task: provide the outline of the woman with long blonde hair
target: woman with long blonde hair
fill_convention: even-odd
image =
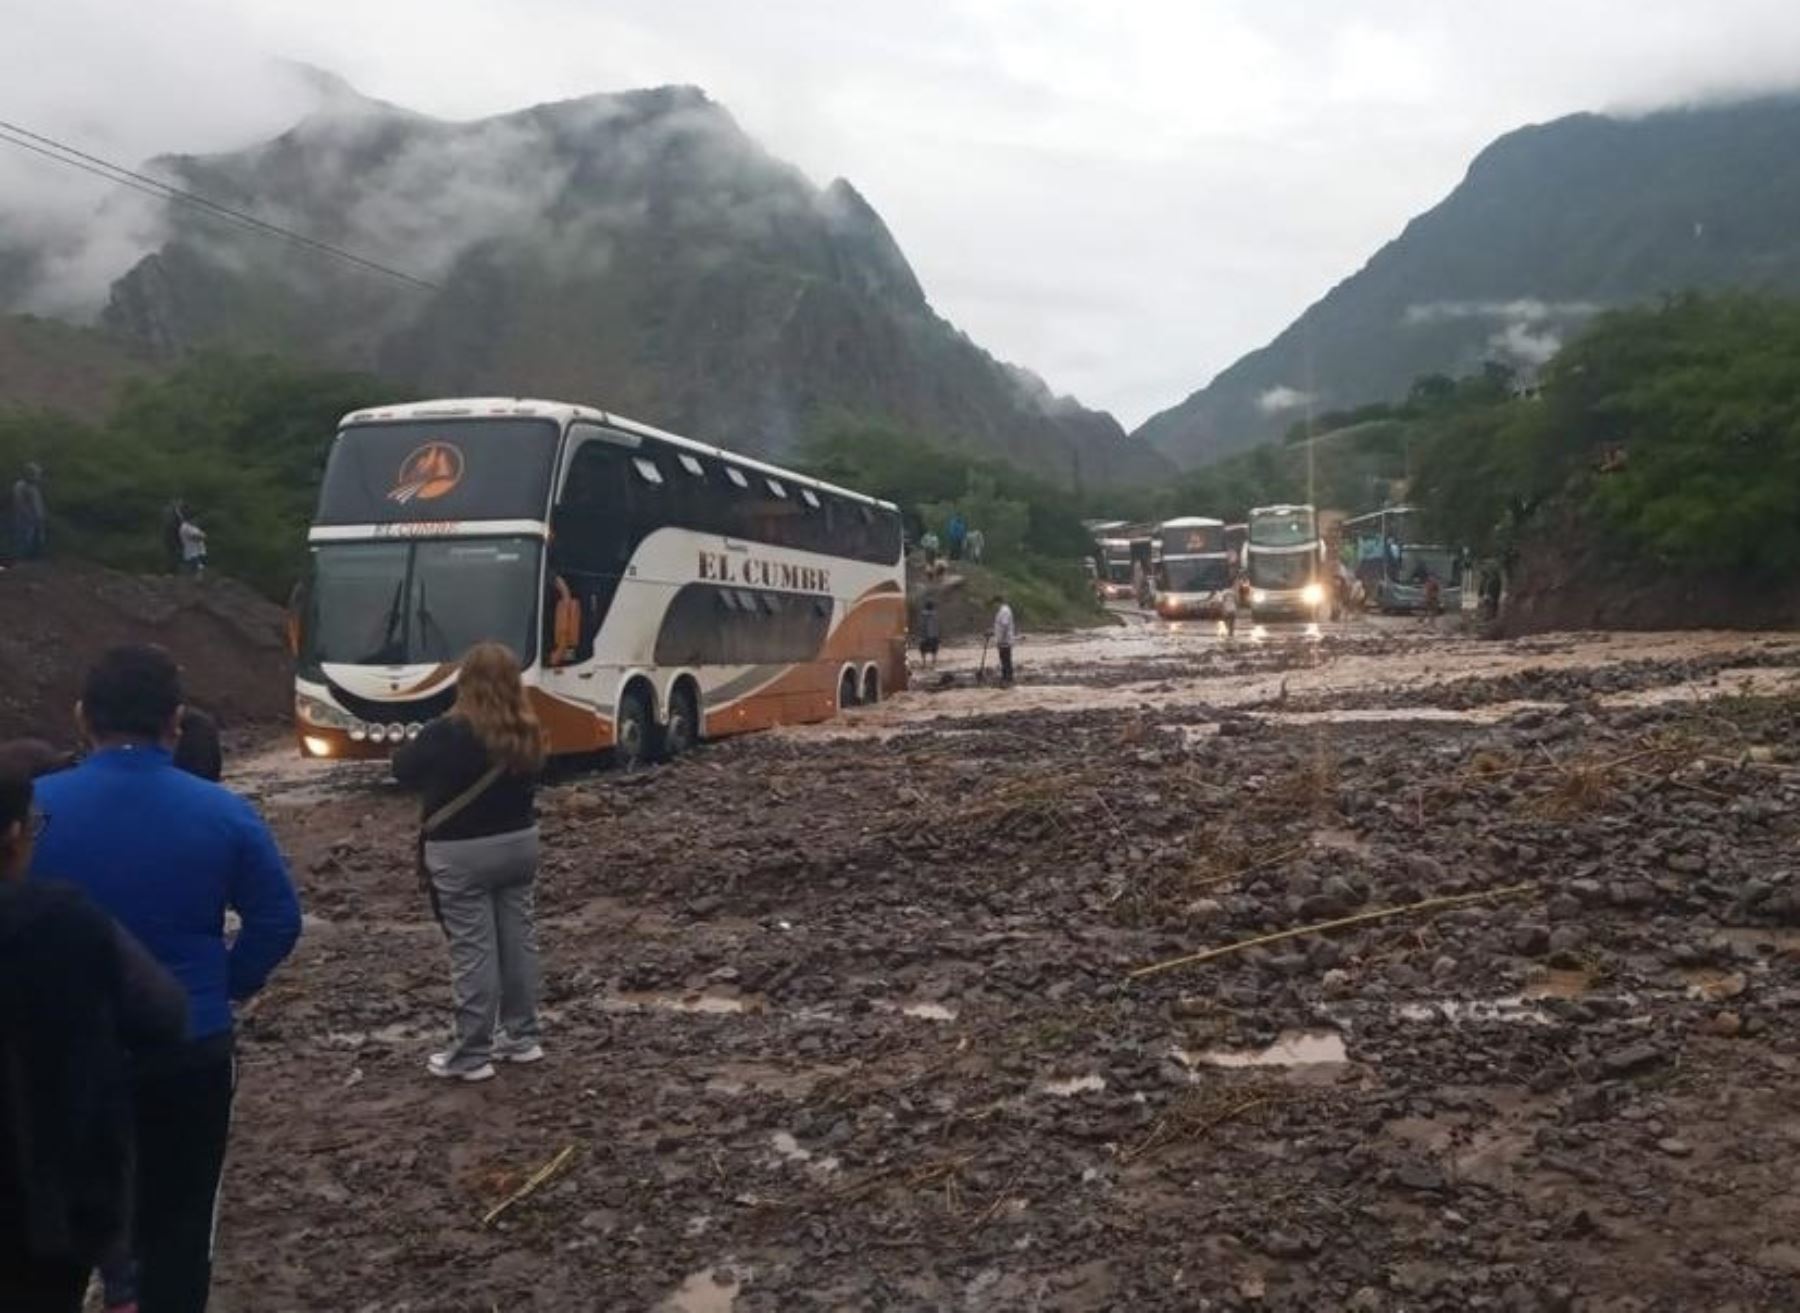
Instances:
[[[546,738],[526,695],[517,658],[503,643],[483,643],[471,649],[460,664],[454,708],[394,753],[391,770],[400,784],[422,794],[421,872],[449,945],[454,1013],[454,1044],[431,1057],[427,1067],[434,1076],[471,1081],[492,1079],[496,1060],[527,1064],[544,1058],[537,1012],[539,973],[533,903],[538,854],[534,788],[545,759]]]

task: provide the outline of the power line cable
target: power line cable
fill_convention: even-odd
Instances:
[[[0,120],[0,141],[155,198],[181,203],[251,231],[284,241],[427,290],[442,290],[440,285],[224,205],[199,194],[121,166],[10,122]]]

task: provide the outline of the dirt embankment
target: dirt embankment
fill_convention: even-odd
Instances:
[[[189,702],[213,715],[227,728],[280,721],[290,711],[292,680],[281,609],[244,586],[215,576],[202,582],[184,578],[130,575],[87,565],[53,564],[0,570],[0,739],[29,734],[66,744],[73,736],[72,709],[88,666],[110,646],[127,642],[154,642],[166,647],[181,665]]]
[[[1693,573],[1598,542],[1592,533],[1566,518],[1549,532],[1533,537],[1522,549],[1510,579],[1500,629],[1505,636],[1579,630],[1776,629],[1800,625],[1800,579],[1767,580],[1721,571]]]

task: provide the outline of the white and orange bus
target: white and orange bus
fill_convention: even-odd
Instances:
[[[344,416],[331,451],[309,540],[310,568],[296,601],[296,728],[304,755],[329,758],[379,756],[452,706],[457,659],[479,640],[502,640],[519,653],[532,698],[557,754],[613,749],[625,763],[682,753],[703,737],[828,718],[842,706],[872,702],[905,683],[905,582],[901,522],[895,506],[593,408],[527,399],[460,399],[372,408]]]

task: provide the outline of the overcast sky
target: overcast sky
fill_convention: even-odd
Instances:
[[[123,157],[232,146],[276,132],[301,108],[290,85],[268,71],[271,56],[309,61],[342,74],[365,92],[443,117],[476,117],[550,99],[671,82],[700,84],[771,148],[822,182],[847,176],[887,219],[937,308],[983,345],[1132,425],[1181,398],[1273,334],[1457,183],[1471,155],[1503,130],[1582,109],[1623,109],[1800,84],[1800,2],[1792,0],[694,0],[13,0],[0,60],[0,117]],[[22,160],[0,159],[0,209],[16,212],[22,195],[82,200],[101,185]]]

